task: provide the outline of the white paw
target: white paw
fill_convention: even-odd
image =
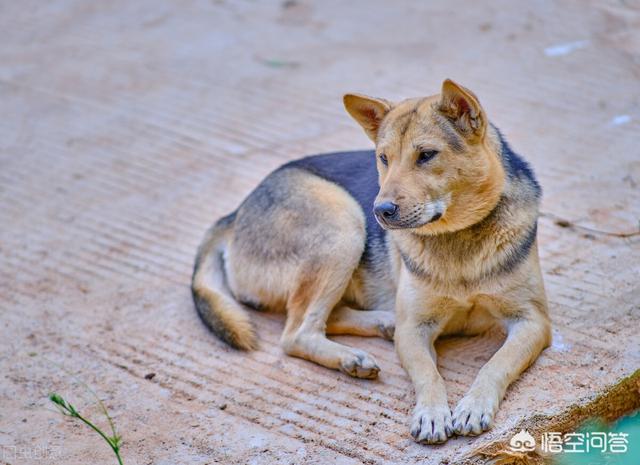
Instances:
[[[494,415],[497,410],[498,402],[489,396],[483,396],[466,394],[459,402],[455,408],[453,414],[453,426],[456,434],[463,435],[478,435],[487,430],[491,427],[493,421]]]
[[[368,379],[373,379],[377,378],[380,369],[373,357],[363,351],[354,349],[340,359],[340,370],[349,375],[354,377]]]
[[[446,404],[441,406],[415,406],[410,433],[417,442],[429,444],[444,443],[453,433],[452,419],[450,409]]]

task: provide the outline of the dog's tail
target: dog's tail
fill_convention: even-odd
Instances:
[[[191,289],[194,303],[200,317],[207,327],[220,338],[235,348],[246,350],[256,349],[257,345],[256,336],[248,314],[233,297],[226,284],[224,267],[223,256],[235,217],[235,212],[219,220],[206,234],[198,250],[192,277]]]

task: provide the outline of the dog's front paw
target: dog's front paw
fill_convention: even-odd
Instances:
[[[373,379],[377,378],[380,369],[375,360],[370,355],[363,351],[352,349],[347,355],[343,356],[340,362],[340,370],[347,374],[354,377],[368,379]]]
[[[456,434],[463,435],[478,435],[490,428],[492,424],[494,415],[497,410],[498,402],[489,396],[476,395],[469,393],[462,398],[454,409],[453,416],[453,426]]]
[[[446,404],[441,406],[416,406],[412,420],[411,433],[416,442],[431,444],[444,443],[453,433],[452,419],[450,409]]]

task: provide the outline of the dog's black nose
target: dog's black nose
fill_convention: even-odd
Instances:
[[[392,202],[387,201],[374,206],[374,214],[380,218],[386,220],[392,219],[397,214],[398,210],[398,205]]]

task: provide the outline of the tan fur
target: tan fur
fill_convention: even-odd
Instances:
[[[278,229],[291,236],[292,242],[288,244],[270,244],[271,249],[280,247],[284,250],[304,248],[305,260],[285,256],[279,260],[257,261],[254,250],[248,242],[255,239],[243,237],[242,232],[235,234],[226,252],[227,276],[230,288],[250,301],[255,301],[272,310],[286,310],[287,318],[281,340],[281,345],[287,354],[307,359],[327,367],[341,370],[353,376],[368,378],[376,377],[379,369],[374,359],[364,352],[330,341],[326,336],[328,319],[334,308],[339,305],[348,288],[357,293],[357,283],[351,281],[363,251],[365,220],[359,206],[343,189],[325,180],[300,173],[283,173],[280,182],[288,187],[288,192],[293,200],[297,195],[315,199],[314,205],[308,205],[308,211],[285,207],[266,219],[270,225],[277,224]],[[345,321],[333,317],[328,332],[383,336],[388,334],[389,319],[378,330],[374,330],[375,320],[365,329],[353,325],[362,321],[345,314]],[[333,230],[342,232],[332,236],[330,242],[321,241],[322,236]],[[240,218],[249,214],[241,207],[237,213]],[[259,229],[254,221],[252,228]]]
[[[518,199],[527,186],[511,183],[505,186],[505,173],[499,158],[497,134],[490,126],[477,98],[469,91],[447,79],[439,96],[408,100],[392,106],[381,117],[379,99],[374,99],[371,104],[377,111],[367,111],[367,102],[359,97],[357,112],[349,111],[376,143],[376,154],[386,156],[388,167],[378,160],[380,188],[377,203],[391,201],[399,206],[400,219],[406,210],[411,219],[417,215],[414,205],[431,198],[447,207],[441,218],[435,221],[390,231],[396,264],[405,258],[417,266],[413,273],[404,266],[400,268],[396,301],[396,320],[395,341],[400,360],[414,383],[417,398],[410,432],[418,442],[443,443],[454,431],[460,434],[478,434],[489,427],[507,387],[538,355],[550,342],[550,327],[545,294],[535,243],[524,263],[508,273],[493,277],[492,271],[504,261],[513,242],[522,236],[537,218],[537,209],[523,201],[523,209],[517,209]],[[490,328],[496,322],[504,322],[509,333],[505,343],[481,370],[470,389],[451,414],[448,404],[445,386],[436,366],[435,340],[442,334],[478,334]],[[503,195],[514,199],[508,224],[483,220],[493,211]],[[438,150],[438,155],[430,163],[429,170],[416,169],[416,160],[421,150]],[[456,127],[456,134],[448,133],[442,119]],[[380,128],[374,133],[370,132],[372,127]],[[380,119],[372,123],[372,116]]]
[[[550,324],[534,234],[538,211],[536,185],[505,172],[501,141],[474,93],[447,79],[438,95],[395,103],[358,94],[345,95],[345,108],[375,143],[380,190],[375,205],[390,201],[397,205],[393,219],[378,218],[386,230],[386,250],[375,256],[379,266],[374,270],[362,262],[366,238],[366,220],[361,206],[345,189],[310,172],[291,167],[273,172],[252,192],[235,213],[220,221],[205,238],[196,264],[192,289],[202,317],[224,339],[240,348],[255,347],[252,325],[236,300],[266,309],[286,311],[286,324],[280,341],[286,353],[362,378],[375,378],[380,368],[368,353],[327,339],[327,334],[349,334],[393,338],[402,364],[413,381],[417,398],[410,432],[418,442],[440,443],[453,434],[477,434],[488,429],[507,387],[550,342]],[[503,346],[480,371],[472,386],[451,414],[443,379],[437,369],[434,341],[443,334],[477,335],[501,322],[509,334]],[[423,154],[429,154],[428,163],[418,163]],[[395,335],[393,315],[388,311],[395,307]]]

